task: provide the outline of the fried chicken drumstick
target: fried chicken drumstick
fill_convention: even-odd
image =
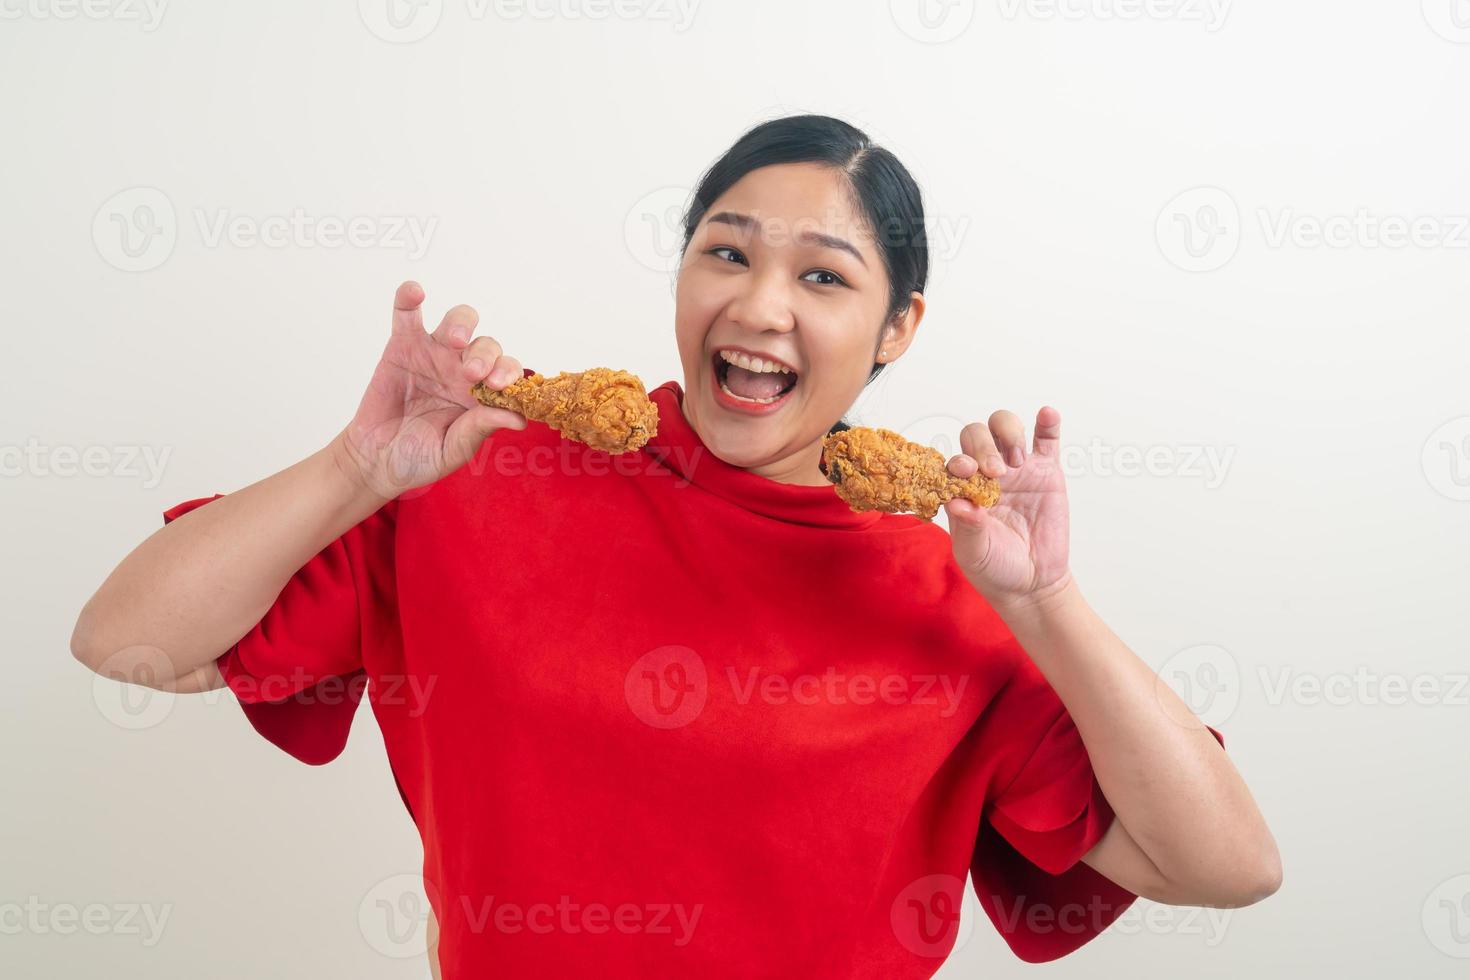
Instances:
[[[959,496],[983,507],[991,507],[1001,498],[998,481],[978,473],[964,481],[948,473],[943,455],[935,449],[906,440],[897,433],[886,429],[854,427],[829,435],[824,441],[821,468],[839,496],[857,511],[877,510],[889,513],[912,512],[926,520],[932,520],[942,504]]]
[[[499,390],[489,388],[479,381],[470,391],[479,402],[490,407],[507,408],[529,419],[543,422],[568,438],[616,455],[642,447],[657,432],[658,408],[648,397],[641,381],[632,373],[604,368],[595,368],[579,373],[562,373],[550,378],[537,374],[527,376]]]

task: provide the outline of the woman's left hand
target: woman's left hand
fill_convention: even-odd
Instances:
[[[997,410],[986,423],[973,422],[960,432],[961,453],[948,460],[948,471],[963,480],[978,471],[999,480],[1002,497],[992,508],[981,508],[962,498],[946,503],[955,560],[977,590],[1003,615],[1045,601],[1072,583],[1068,562],[1069,521],[1064,477],[1060,459],[1060,413],[1049,405],[1038,412],[1031,452],[1026,450],[1024,425],[1015,413]]]

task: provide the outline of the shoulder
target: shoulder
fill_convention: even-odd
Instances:
[[[980,658],[994,665],[1014,660],[1019,649],[1009,628],[990,604],[975,588],[954,559],[950,535],[941,525],[908,515],[886,515],[873,528],[875,541],[889,540],[896,543],[891,559],[893,568],[915,602],[926,609],[936,641],[969,658]]]
[[[900,562],[917,572],[925,571],[936,576],[954,565],[950,536],[942,526],[909,514],[886,514],[857,532],[866,544],[880,552],[887,560]]]
[[[920,605],[943,605],[947,611],[959,611],[968,616],[994,616],[993,611],[970,583],[954,559],[950,535],[942,525],[907,514],[883,514],[879,520],[857,532],[871,557],[873,569],[891,581],[904,583],[907,595]]]
[[[913,541],[923,547],[932,548],[938,546],[948,547],[949,536],[946,530],[935,522],[925,520],[913,514],[907,513],[896,514],[884,513],[865,531],[872,533],[914,532]]]
[[[509,504],[524,481],[519,478],[530,472],[552,476],[557,472],[558,444],[564,442],[558,433],[541,422],[528,422],[525,429],[498,429],[486,438],[467,462],[452,472],[433,482],[406,492],[392,502],[403,517],[442,520],[445,510],[470,504],[479,511],[494,502]]]

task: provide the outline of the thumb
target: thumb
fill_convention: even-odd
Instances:
[[[524,429],[527,423],[524,417],[507,409],[489,407],[478,404],[467,409],[449,426],[444,438],[445,473],[453,472],[473,458],[485,440],[495,431],[502,428]]]
[[[964,498],[953,498],[943,505],[950,519],[949,528],[955,557],[963,568],[974,569],[982,567],[988,559],[993,540],[992,534],[998,522],[987,510]]]

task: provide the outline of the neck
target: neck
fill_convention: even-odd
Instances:
[[[818,467],[822,448],[822,440],[818,440],[805,447],[777,460],[756,466],[746,467],[746,471],[780,483],[808,486],[829,486],[830,482],[825,478]],[[698,433],[699,427],[690,412],[689,401],[686,397],[681,404],[681,412],[692,428]]]
[[[823,442],[818,441],[792,454],[767,464],[747,468],[748,471],[778,482],[808,486],[829,486],[830,482],[823,476],[818,467]]]

